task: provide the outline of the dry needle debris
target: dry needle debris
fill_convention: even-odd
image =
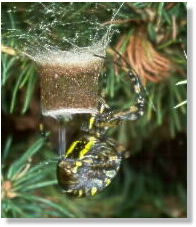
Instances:
[[[9,55],[15,56],[16,55],[16,51],[11,47],[5,46],[6,45],[1,45],[1,52],[4,53],[8,54]]]
[[[2,198],[7,198],[11,199],[16,197],[17,195],[18,194],[14,191],[13,187],[12,182],[8,180],[7,180],[3,182],[2,189]]]
[[[172,64],[171,60],[156,50],[152,43],[148,39],[146,31],[142,28],[135,31],[129,38],[127,43],[127,47],[124,53],[121,53],[122,51],[123,46],[127,39],[127,36],[122,36],[116,46],[116,50],[122,54],[122,55],[134,69],[137,72],[141,79],[144,84],[146,84],[148,80],[149,81],[154,82],[158,82],[168,77],[169,76],[172,69]],[[116,54],[115,58],[117,59],[118,57]],[[121,62],[122,65],[126,63]],[[116,71],[118,74],[118,71],[116,67]]]

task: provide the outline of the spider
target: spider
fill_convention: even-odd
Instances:
[[[59,161],[57,167],[57,178],[59,184],[68,195],[75,197],[93,196],[108,186],[116,175],[120,167],[121,161],[125,156],[126,153],[124,148],[120,148],[114,139],[110,138],[106,135],[108,129],[119,125],[125,120],[136,120],[143,116],[145,103],[144,93],[144,89],[136,72],[130,68],[127,70],[127,74],[137,96],[135,105],[130,106],[129,110],[122,112],[111,111],[108,105],[102,100],[99,105],[99,110],[97,114],[90,117],[87,128],[81,137],[73,142]]]

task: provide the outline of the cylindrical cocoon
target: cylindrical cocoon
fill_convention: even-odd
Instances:
[[[68,59],[65,61],[60,62],[56,61],[46,62],[44,61],[39,65],[40,69],[40,78],[41,96],[42,114],[48,116],[56,117],[66,115],[77,113],[97,113],[98,98],[98,79],[103,63],[103,59],[92,55],[87,58],[85,54],[80,54],[81,61],[75,61],[78,59]]]

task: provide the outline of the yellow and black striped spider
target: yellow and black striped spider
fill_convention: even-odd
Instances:
[[[117,149],[118,145],[115,140],[107,137],[106,133],[108,128],[118,126],[123,120],[138,120],[144,113],[145,98],[144,97],[144,89],[136,73],[130,68],[127,73],[131,86],[131,83],[137,96],[136,99],[136,104],[131,106],[128,111],[120,112],[116,112],[110,111],[109,107],[103,102],[100,104],[99,113],[90,117],[87,130],[79,139],[73,142],[67,150],[65,154],[58,163],[57,170],[57,176],[59,184],[67,194],[75,197],[94,196],[96,193],[101,191],[110,184],[112,180],[116,175],[120,167],[121,161],[124,155],[125,151],[121,149]]]

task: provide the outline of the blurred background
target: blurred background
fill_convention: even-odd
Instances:
[[[185,3],[141,3],[124,3],[115,19],[110,19],[121,3],[86,3],[43,3],[40,7],[40,3],[2,3],[2,70],[1,74],[2,133],[2,217],[12,218],[17,217],[42,218],[40,217],[109,218],[177,218],[186,217],[187,190],[187,149],[186,122],[187,118],[186,95],[186,71],[187,63],[186,54],[187,20],[187,11]],[[27,49],[31,45],[42,46],[42,42],[53,45],[58,44],[59,48],[68,48],[69,42],[61,43],[63,37],[70,37],[74,34],[74,30],[65,30],[63,26],[65,19],[69,17],[69,26],[83,16],[90,17],[105,33],[104,26],[112,26],[113,32],[110,43],[107,48],[107,56],[100,79],[100,92],[104,95],[107,102],[114,109],[123,110],[129,107],[134,100],[134,92],[131,91],[126,79],[127,75],[123,68],[112,63],[116,60],[124,66],[124,61],[115,53],[114,48],[129,62],[138,74],[147,91],[145,116],[135,122],[125,121],[122,125],[114,129],[109,130],[108,135],[127,148],[130,154],[129,158],[123,161],[118,175],[104,191],[91,198],[69,199],[60,189],[56,180],[56,165],[58,157],[58,122],[51,118],[41,117],[39,76],[36,64],[19,52]],[[79,116],[73,118],[66,125],[68,145],[73,140],[82,123],[90,116]],[[88,40],[89,32],[94,27],[83,23],[77,36],[83,35],[81,39],[89,42],[95,39]],[[41,34],[37,27],[37,23],[42,26],[46,25]],[[45,133],[39,131],[40,122],[44,125]],[[54,27],[47,30],[53,21],[57,21]],[[34,36],[29,36],[30,32],[34,33]],[[65,9],[69,10],[69,16]]]

